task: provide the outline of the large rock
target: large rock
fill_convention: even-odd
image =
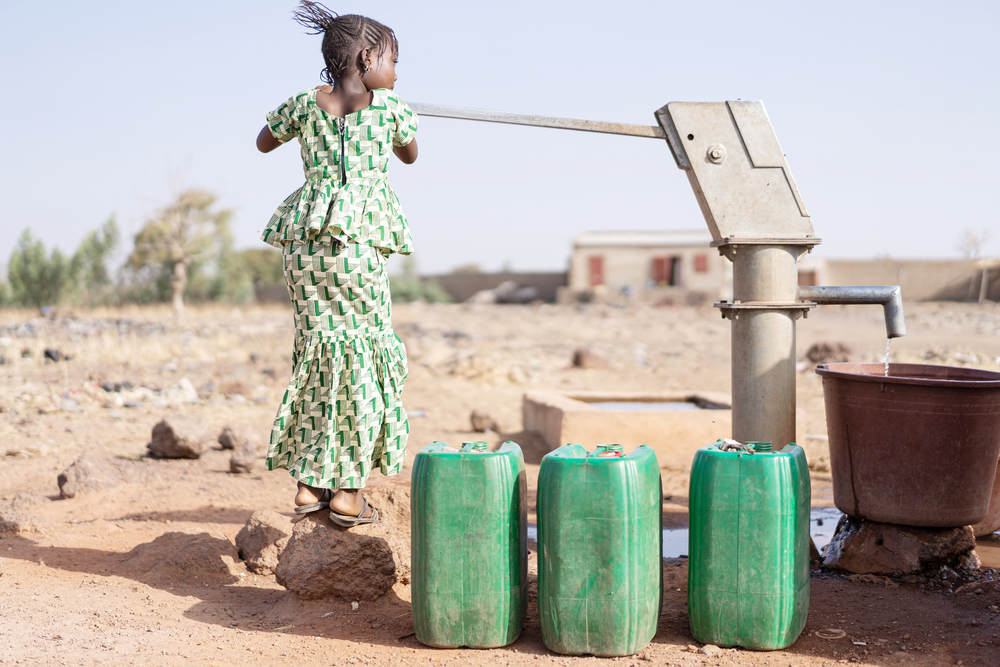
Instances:
[[[409,491],[386,485],[365,490],[365,495],[380,512],[380,522],[344,529],[331,522],[326,511],[314,512],[295,524],[291,538],[279,557],[275,573],[277,582],[303,599],[316,599],[333,596],[349,601],[373,600],[384,594],[397,582],[407,584],[410,577]]]
[[[193,419],[179,418],[171,418],[170,421],[163,419],[153,427],[151,441],[147,446],[150,457],[174,459],[180,458],[195,459],[199,458],[205,451],[208,438],[206,430],[202,423]]]
[[[854,360],[857,356],[856,352],[853,347],[846,343],[821,341],[813,344],[807,351],[805,355],[806,359],[814,364],[822,364],[844,362],[848,362]]]
[[[187,377],[182,377],[178,383],[164,392],[164,398],[167,403],[177,404],[192,403],[199,403],[199,397],[196,389],[193,384]]]
[[[278,563],[278,558],[288,542],[293,530],[293,523],[289,518],[272,511],[258,510],[253,513],[247,522],[237,535],[235,540],[239,555],[245,562],[247,569],[254,573],[264,575],[273,573]]]
[[[39,533],[43,532],[42,526],[43,522],[37,517],[13,510],[12,508],[2,508],[0,511],[0,533]]]
[[[248,473],[252,471],[256,463],[258,453],[256,444],[248,438],[242,437],[236,442],[238,443],[230,459],[230,469],[232,473]]]
[[[470,423],[473,431],[480,432],[492,431],[495,432],[500,432],[502,429],[497,419],[488,411],[484,409],[474,409],[470,415]]]
[[[57,481],[60,489],[61,498],[72,498],[80,494],[116,487],[124,482],[141,483],[150,483],[158,478],[158,470],[147,462],[122,459],[100,459],[84,454],[58,475]]]
[[[975,540],[970,527],[944,529],[911,527],[873,522],[844,515],[839,522],[833,538],[825,551],[824,566],[859,574],[915,574],[945,565],[957,570],[969,570],[979,567],[979,559],[975,552]]]
[[[115,487],[124,482],[126,478],[123,463],[104,459],[94,458],[85,454],[76,459],[72,464],[59,474],[57,480],[60,491],[60,495],[62,499],[72,498],[79,494]]]
[[[221,578],[232,582],[239,573],[239,556],[235,546],[224,535],[213,533],[190,534],[179,532],[167,532],[152,541],[138,545],[125,555],[126,567],[146,580],[180,582],[191,585],[214,582]]]
[[[607,360],[585,348],[579,348],[573,351],[572,364],[573,368],[596,369],[604,369],[608,368],[609,364]]]
[[[244,434],[230,425],[226,425],[219,434],[217,440],[222,449],[227,450],[233,450],[237,449],[237,445],[241,443],[244,439]]]

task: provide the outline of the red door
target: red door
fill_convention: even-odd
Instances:
[[[603,256],[591,256],[589,259],[589,284],[592,287],[604,284],[604,277]]]

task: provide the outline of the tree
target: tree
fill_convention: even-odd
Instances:
[[[964,259],[971,260],[978,259],[982,248],[990,238],[990,233],[985,230],[977,233],[970,229],[967,229],[959,235],[956,247],[962,254]]]
[[[112,284],[111,274],[108,268],[108,262],[118,243],[120,234],[113,214],[105,223],[100,231],[96,230],[89,231],[76,250],[70,263],[70,271],[77,284],[83,289],[88,305],[92,305]]]
[[[135,237],[134,248],[127,262],[127,266],[137,272],[147,269],[159,269],[169,273],[171,300],[176,313],[181,314],[184,308],[184,293],[189,281],[189,271],[193,264],[207,261],[216,257],[231,245],[228,225],[232,215],[231,209],[213,210],[217,197],[211,192],[201,189],[190,189],[181,193],[175,201],[155,213],[145,224]]]
[[[248,266],[254,284],[271,286],[284,285],[285,283],[282,253],[276,249],[268,247],[242,250],[241,254]]]
[[[10,259],[8,270],[8,277],[13,301],[23,306],[41,307],[58,303],[71,283],[72,275],[70,263],[57,247],[47,257],[44,245],[41,241],[35,239],[27,227],[19,239]]]

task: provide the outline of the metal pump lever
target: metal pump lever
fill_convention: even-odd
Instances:
[[[539,115],[474,109],[419,103],[410,103],[409,106],[420,115],[447,118],[541,127],[641,137],[665,140],[667,136],[660,127],[599,121],[572,119]]]

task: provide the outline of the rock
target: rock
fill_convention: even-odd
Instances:
[[[815,544],[813,539],[810,535],[810,544],[809,548],[810,554],[810,563],[821,563],[823,560],[823,558]]]
[[[264,575],[273,573],[278,563],[278,558],[292,534],[293,526],[291,519],[273,511],[259,510],[254,512],[236,537],[236,545],[239,555],[245,562],[247,569],[254,573]]]
[[[698,652],[705,655],[709,657],[713,657],[719,655],[722,651],[717,645],[707,644],[700,648]]]
[[[945,529],[923,528],[885,524],[845,516],[840,519],[833,537],[825,552],[824,566],[859,574],[889,574],[896,573],[907,575],[944,566],[962,570],[978,566],[978,558],[974,552],[975,540],[970,527]]]
[[[806,359],[814,364],[822,364],[848,362],[857,357],[856,352],[853,347],[845,343],[839,342],[824,342],[816,342],[808,349],[805,355]]]
[[[488,431],[500,432],[501,428],[498,422],[488,411],[479,409],[474,409],[470,416],[470,420],[472,429],[477,432],[483,432]]]
[[[257,447],[252,441],[244,438],[239,444],[233,453],[230,460],[230,469],[232,473],[248,473],[252,471],[255,465],[257,458]]]
[[[524,384],[528,379],[528,375],[520,366],[511,366],[508,372],[508,380],[514,384]]]
[[[16,511],[22,511],[28,508],[46,503],[51,502],[49,498],[42,496],[24,493],[20,493],[16,495],[11,504],[12,508]]]
[[[227,450],[235,450],[240,442],[245,439],[245,434],[235,429],[230,425],[226,425],[219,434],[217,440],[222,449]]]
[[[65,398],[60,400],[57,406],[59,410],[70,412],[76,412],[78,413],[83,412],[83,407],[75,400],[69,398]]]
[[[898,584],[887,577],[871,574],[856,574],[848,576],[848,580],[857,583],[865,583],[883,586],[890,588],[899,588]]]
[[[237,563],[239,556],[235,546],[224,535],[213,533],[190,534],[178,532],[167,532],[150,542],[138,545],[125,555],[126,567],[135,573],[143,575],[144,579],[177,581],[189,585],[200,585],[199,580],[214,579],[217,584],[219,577],[234,581],[239,571]]]
[[[44,359],[54,362],[65,361],[71,360],[72,356],[64,354],[62,351],[54,348],[45,348],[43,355]],[[25,356],[22,350],[22,357]]]
[[[573,352],[572,365],[574,368],[595,369],[606,369],[609,365],[607,360],[600,356],[593,353],[585,348],[579,348]]]
[[[2,508],[0,511],[0,533],[10,532],[15,533],[42,533],[43,522],[38,517],[18,512],[10,508]]]
[[[386,485],[367,489],[365,495],[380,512],[380,523],[363,525],[348,529],[341,528],[331,522],[326,511],[314,512],[295,524],[291,538],[279,557],[275,573],[277,582],[303,599],[314,599],[335,596],[345,600],[375,600],[397,583],[408,584],[410,575],[409,492]]]
[[[166,390],[164,397],[168,403],[195,403],[199,402],[199,397],[196,389],[191,381],[186,377],[182,377],[176,385]]]
[[[4,576],[3,575],[5,571],[5,564],[4,560],[0,557],[0,576]]]
[[[80,494],[115,487],[125,481],[123,467],[120,463],[91,457],[85,454],[76,459],[71,465],[58,475],[57,481],[60,489],[60,497],[64,499],[72,498]]]
[[[154,458],[179,458],[198,459],[206,449],[207,434],[204,427],[200,422],[188,419],[172,419],[168,422],[165,418],[153,427],[151,441],[147,446],[150,456]]]

